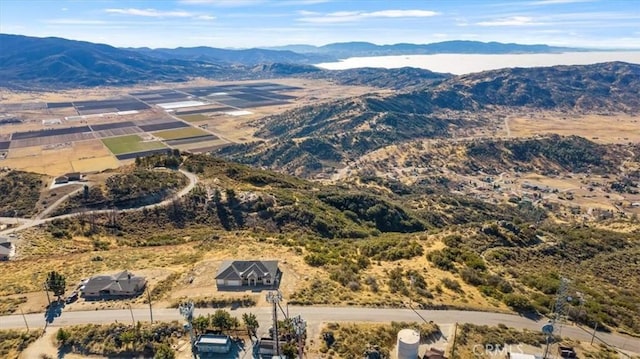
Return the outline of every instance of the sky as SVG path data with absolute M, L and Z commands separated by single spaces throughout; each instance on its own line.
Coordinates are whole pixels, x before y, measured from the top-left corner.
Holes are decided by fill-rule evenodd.
M 206 46 L 228 48 L 268 47 L 292 44 L 322 45 L 335 42 L 364 41 L 380 44 L 409 43 L 423 44 L 451 40 L 470 40 L 596 48 L 626 48 L 640 49 L 640 0 L 353 0 L 349 1 L 329 0 L 174 0 L 152 1 L 68 0 L 0 0 L 0 32 L 41 37 L 53 36 L 108 44 L 120 47 L 140 47 L 163 48 Z

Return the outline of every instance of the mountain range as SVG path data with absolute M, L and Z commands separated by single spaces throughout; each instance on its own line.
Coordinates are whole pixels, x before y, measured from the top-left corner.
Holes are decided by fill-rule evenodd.
M 310 64 L 353 56 L 430 53 L 545 53 L 578 50 L 540 45 L 527 45 L 477 42 L 473 41 L 454 41 L 422 45 L 407 44 L 385 45 L 357 42 L 331 44 L 319 47 L 295 45 L 276 49 L 249 49 L 235 50 L 204 47 L 166 49 L 134 48 L 118 48 L 107 45 L 52 37 L 40 38 L 17 35 L 0 34 L 0 86 L 26 89 L 110 85 L 127 85 L 144 82 L 170 81 L 177 82 L 196 77 L 204 77 L 222 80 L 257 79 L 284 76 L 300 76 L 330 79 L 339 83 L 356 84 L 371 82 L 373 86 L 396 88 L 419 85 L 422 81 L 448 78 L 446 74 L 435 74 L 427 70 L 409 69 L 398 70 L 362 69 L 340 71 L 324 71 Z
M 321 46 L 301 45 L 292 45 L 268 48 L 273 50 L 290 51 L 302 54 L 322 54 L 340 58 L 368 56 L 408 55 L 449 53 L 466 54 L 488 54 L 557 53 L 571 51 L 587 51 L 579 48 L 557 47 L 542 44 L 534 45 L 528 45 L 508 43 L 455 40 L 428 44 L 417 44 L 403 43 L 388 45 L 378 45 L 367 42 L 356 42 L 334 43 Z
M 265 140 L 247 144 L 229 146 L 218 150 L 217 154 L 235 161 L 279 170 L 298 175 L 312 174 L 337 162 L 348 162 L 377 149 L 393 144 L 421 138 L 451 138 L 459 128 L 471 129 L 483 127 L 502 110 L 509 112 L 547 110 L 580 113 L 611 113 L 622 112 L 637 114 L 640 110 L 640 65 L 616 62 L 602 64 L 529 68 L 502 69 L 448 78 L 416 90 L 383 95 L 371 94 L 301 107 L 261 119 L 255 136 Z

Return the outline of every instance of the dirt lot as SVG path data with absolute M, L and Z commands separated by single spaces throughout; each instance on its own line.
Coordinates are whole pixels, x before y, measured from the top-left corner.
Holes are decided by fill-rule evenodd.
M 609 115 L 584 115 L 582 116 L 548 113 L 544 114 L 533 114 L 528 117 L 519 116 L 508 120 L 511 136 L 520 137 L 529 137 L 535 135 L 539 135 L 553 133 L 563 135 L 576 135 L 584 137 L 598 143 L 617 143 L 640 142 L 640 117 L 623 114 Z

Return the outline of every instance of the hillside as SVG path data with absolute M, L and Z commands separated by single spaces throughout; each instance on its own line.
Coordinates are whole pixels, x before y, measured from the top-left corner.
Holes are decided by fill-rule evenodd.
M 454 77 L 423 93 L 425 101 L 460 109 L 483 108 L 489 106 L 525 107 L 540 109 L 557 109 L 573 111 L 607 111 L 637 113 L 640 109 L 640 99 L 637 95 L 640 91 L 640 65 L 620 62 L 613 62 L 588 65 L 502 69 Z
M 226 49 L 207 47 L 203 46 L 187 48 L 181 47 L 173 49 L 163 48 L 156 49 L 142 48 L 129 48 L 129 50 L 151 57 L 165 60 L 176 59 L 191 61 L 200 61 L 216 63 L 220 63 L 237 64 L 250 66 L 259 64 L 270 63 L 281 63 L 310 64 L 336 60 L 332 57 L 327 55 L 306 54 L 302 54 L 286 50 L 278 50 L 258 49 L 254 48 L 248 49 Z
M 74 87 L 108 85 L 125 85 L 145 81 L 182 81 L 197 74 L 222 74 L 222 66 L 206 65 L 202 63 L 174 60 L 161 60 L 148 57 L 135 52 L 115 48 L 111 46 L 56 38 L 37 38 L 14 35 L 0 34 L 0 86 L 13 87 L 26 86 L 31 88 L 39 86 L 56 87 Z
M 634 113 L 640 110 L 640 65 L 615 62 L 582 66 L 564 66 L 524 69 L 505 69 L 449 78 L 417 91 L 387 95 L 370 95 L 297 108 L 278 115 L 265 117 L 254 124 L 258 127 L 256 135 L 266 141 L 225 147 L 218 150 L 217 154 L 244 163 L 277 169 L 300 175 L 306 175 L 337 167 L 379 148 L 413 139 L 449 138 L 460 133 L 467 133 L 496 126 L 505 113 L 548 110 L 582 113 L 623 112 Z
M 638 231 L 617 231 L 544 221 L 547 209 L 508 203 L 496 205 L 454 194 L 438 183 L 425 183 L 404 187 L 396 182 L 393 193 L 379 186 L 359 184 L 331 186 L 228 162 L 206 155 L 191 155 L 183 158 L 183 168 L 199 172 L 200 183 L 189 195 L 166 206 L 143 211 L 93 216 L 90 231 L 82 217 L 51 222 L 37 238 L 29 256 L 14 264 L 23 266 L 26 262 L 47 260 L 53 253 L 75 251 L 74 258 L 83 257 L 93 266 L 131 264 L 133 259 L 121 258 L 127 253 L 138 259 L 135 266 L 152 265 L 145 258 L 158 258 L 158 252 L 166 253 L 173 268 L 185 268 L 170 281 L 161 282 L 163 287 L 180 289 L 188 285 L 187 277 L 197 275 L 211 253 L 230 249 L 230 237 L 237 236 L 235 244 L 242 251 L 249 247 L 271 248 L 269 253 L 286 253 L 287 263 L 300 263 L 309 279 L 296 284 L 295 290 L 288 288 L 292 304 L 351 304 L 399 306 L 410 297 L 416 307 L 437 308 L 481 302 L 488 308 L 507 306 L 522 312 L 534 310 L 546 313 L 558 287 L 560 274 L 571 276 L 573 290 L 580 290 L 588 300 L 581 313 L 578 301 L 566 304 L 570 318 L 592 326 L 596 322 L 603 328 L 620 328 L 636 333 L 640 331 L 637 307 L 639 283 L 631 273 L 637 270 L 637 262 L 622 259 L 638 254 Z M 0 281 L 0 293 L 11 293 L 15 281 L 31 276 L 24 268 L 20 274 Z M 72 271 L 74 278 L 81 275 L 79 265 L 65 256 L 65 271 Z M 43 256 L 42 247 L 48 237 L 59 236 L 55 246 Z M 543 216 L 530 216 L 532 210 L 542 211 Z M 565 263 L 561 274 L 558 269 L 558 261 Z M 140 249 L 154 245 L 153 253 Z M 167 266 L 161 260 L 156 266 Z
M 141 83 L 166 81 L 178 82 L 200 77 L 222 80 L 238 80 L 289 77 L 302 77 L 318 79 L 327 79 L 339 84 L 350 85 L 364 85 L 391 88 L 403 88 L 423 86 L 449 76 L 418 69 L 362 69 L 338 71 L 323 70 L 310 64 L 327 58 L 323 55 L 303 55 L 288 51 L 263 50 L 259 49 L 233 50 L 209 48 L 147 49 L 121 49 L 106 45 L 55 38 L 39 38 L 14 35 L 0 34 L 0 86 L 16 89 L 73 88 L 95 86 L 123 86 Z

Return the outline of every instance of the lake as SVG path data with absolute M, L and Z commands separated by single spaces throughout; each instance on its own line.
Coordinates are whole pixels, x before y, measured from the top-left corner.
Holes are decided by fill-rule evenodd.
M 339 70 L 366 67 L 390 68 L 411 67 L 426 69 L 436 72 L 449 73 L 457 75 L 502 68 L 517 67 L 530 67 L 564 65 L 582 65 L 615 61 L 620 61 L 640 64 L 640 51 L 612 51 L 610 52 L 573 52 L 546 54 L 448 54 L 359 57 L 348 58 L 337 62 L 315 64 L 319 67 L 332 70 Z

